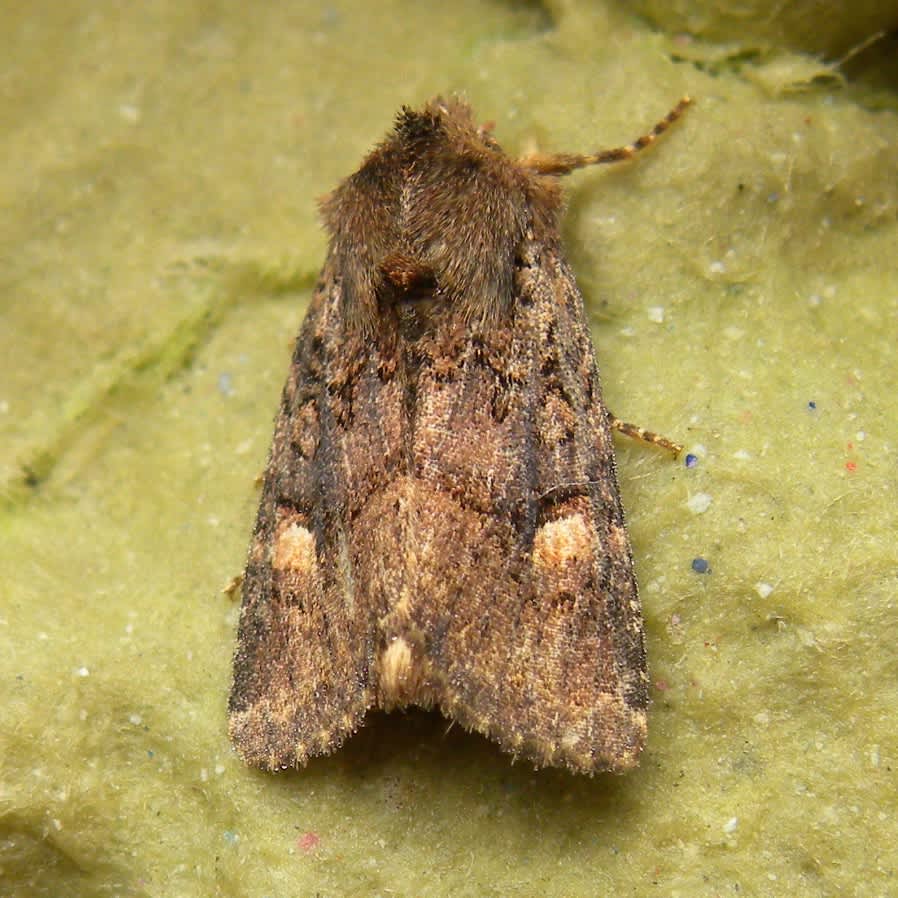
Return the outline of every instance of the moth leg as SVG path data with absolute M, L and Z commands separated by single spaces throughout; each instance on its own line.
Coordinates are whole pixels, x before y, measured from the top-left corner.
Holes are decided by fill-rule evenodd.
M 231 599 L 235 599 L 242 588 L 244 577 L 244 572 L 240 572 L 240 573 L 230 578 L 227 584 L 221 589 L 221 593 Z
M 611 428 L 628 437 L 647 444 L 655 445 L 672 453 L 675 459 L 682 452 L 683 446 L 661 435 L 624 421 L 609 412 L 608 418 Z
M 519 164 L 525 168 L 538 174 L 560 176 L 568 174 L 577 169 L 592 165 L 617 162 L 632 159 L 637 153 L 653 144 L 684 112 L 693 101 L 690 97 L 684 96 L 675 107 L 648 132 L 627 145 L 599 151 L 589 154 L 569 154 L 565 153 L 551 154 L 532 154 L 518 160 Z

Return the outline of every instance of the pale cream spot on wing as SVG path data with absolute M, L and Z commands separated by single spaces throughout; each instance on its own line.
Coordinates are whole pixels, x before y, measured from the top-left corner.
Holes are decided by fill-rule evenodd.
M 386 696 L 399 696 L 403 694 L 413 668 L 413 659 L 411 647 L 405 639 L 401 637 L 394 638 L 383 652 L 380 661 L 380 683 L 382 692 Z
M 585 560 L 595 552 L 595 539 L 593 530 L 587 522 L 582 514 L 575 514 L 568 517 L 548 522 L 539 529 L 534 537 L 533 556 L 533 564 L 545 568 L 558 567 L 571 560 Z
M 307 573 L 311 571 L 315 563 L 315 537 L 307 528 L 293 521 L 283 521 L 279 526 L 276 534 L 272 562 L 273 567 L 277 570 L 288 570 L 300 573 Z

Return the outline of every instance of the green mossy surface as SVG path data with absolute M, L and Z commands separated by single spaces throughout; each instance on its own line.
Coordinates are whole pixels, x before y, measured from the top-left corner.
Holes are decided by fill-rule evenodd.
M 898 432 L 898 116 L 890 77 L 852 80 L 808 57 L 738 58 L 727 48 L 658 33 L 613 5 L 468 3 L 312 4 L 159 3 L 19 4 L 4 11 L 0 248 L 0 892 L 5 896 L 336 896 L 887 895 L 897 891 L 898 549 L 895 542 Z M 432 713 L 378 715 L 336 754 L 279 777 L 245 769 L 228 747 L 225 711 L 237 608 L 219 589 L 241 568 L 289 350 L 325 251 L 313 201 L 355 168 L 401 104 L 463 90 L 506 148 L 581 150 L 627 142 L 688 92 L 698 102 L 673 132 L 635 164 L 573 175 L 564 239 L 591 311 L 607 400 L 617 414 L 683 440 L 701 460 L 695 469 L 622 441 L 618 461 L 643 596 L 654 693 L 649 745 L 637 772 L 589 779 L 527 768 Z M 711 562 L 708 575 L 691 570 L 697 555 Z

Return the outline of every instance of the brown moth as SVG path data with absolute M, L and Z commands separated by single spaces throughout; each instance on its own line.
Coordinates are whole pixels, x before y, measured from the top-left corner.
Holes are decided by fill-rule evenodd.
M 462 100 L 437 98 L 418 111 L 403 108 L 392 132 L 321 205 L 331 241 L 324 269 L 297 340 L 276 426 L 245 574 L 230 710 L 230 737 L 246 762 L 269 770 L 304 765 L 310 756 L 330 753 L 361 725 L 369 708 L 430 707 L 494 740 L 513 756 L 578 772 L 623 771 L 636 765 L 645 741 L 648 686 L 641 610 L 616 476 L 611 429 L 618 424 L 605 407 L 582 298 L 562 251 L 558 223 L 563 201 L 558 177 L 582 166 L 628 159 L 667 129 L 690 101 L 686 98 L 648 134 L 628 146 L 589 155 L 507 156 Z

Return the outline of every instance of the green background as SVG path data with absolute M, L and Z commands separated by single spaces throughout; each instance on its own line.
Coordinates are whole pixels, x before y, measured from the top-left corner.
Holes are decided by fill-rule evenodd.
M 898 43 L 877 33 L 898 21 L 896 4 L 814 4 L 762 5 L 548 3 L 157 3 L 5 4 L 0 43 L 0 892 L 5 896 L 333 896 L 888 895 L 898 891 L 896 506 L 898 434 Z M 536 772 L 432 713 L 377 715 L 335 755 L 277 777 L 243 768 L 227 743 L 225 709 L 238 605 L 219 590 L 241 568 L 290 347 L 326 249 L 314 201 L 354 169 L 402 104 L 462 90 L 508 151 L 592 149 L 626 142 L 646 130 L 686 92 L 697 102 L 675 129 L 635 163 L 572 175 L 563 236 L 591 313 L 607 400 L 615 414 L 683 441 L 701 460 L 692 470 L 654 450 L 619 441 L 619 468 L 642 591 L 653 689 L 649 743 L 639 769 L 623 777 Z M 711 562 L 708 575 L 691 570 L 697 555 Z

